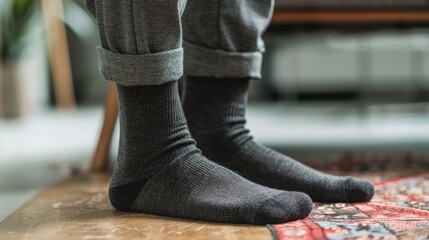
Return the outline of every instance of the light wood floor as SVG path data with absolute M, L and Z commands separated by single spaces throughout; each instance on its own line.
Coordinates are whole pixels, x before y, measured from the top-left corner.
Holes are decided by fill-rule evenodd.
M 272 239 L 269 230 L 263 226 L 237 225 L 228 225 L 193 221 L 170 218 L 141 214 L 124 213 L 113 210 L 108 201 L 107 192 L 109 177 L 105 175 L 94 175 L 88 176 L 72 177 L 50 188 L 43 191 L 37 196 L 18 209 L 0 224 L 0 239 L 81 239 L 193 239 L 225 239 L 242 240 Z

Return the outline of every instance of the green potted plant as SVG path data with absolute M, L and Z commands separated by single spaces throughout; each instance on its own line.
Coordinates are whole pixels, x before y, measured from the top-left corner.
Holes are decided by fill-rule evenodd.
M 0 18 L 1 40 L 0 55 L 1 59 L 0 84 L 0 115 L 7 117 L 21 116 L 25 111 L 26 103 L 25 99 L 26 95 L 23 91 L 21 63 L 24 57 L 24 51 L 27 40 L 28 32 L 36 21 L 34 21 L 36 13 L 38 13 L 38 7 L 39 1 L 35 0 L 0 0 Z

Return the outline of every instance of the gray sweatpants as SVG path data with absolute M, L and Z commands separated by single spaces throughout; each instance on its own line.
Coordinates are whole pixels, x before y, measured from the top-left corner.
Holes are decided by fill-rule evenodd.
M 157 85 L 177 80 L 183 75 L 221 78 L 226 77 L 238 77 L 261 78 L 262 53 L 264 49 L 264 44 L 261 37 L 268 25 L 273 11 L 274 0 L 187 0 L 154 0 L 87 0 L 87 7 L 95 16 L 98 24 L 101 46 L 97 48 L 99 57 L 100 70 L 106 79 L 128 86 L 137 85 Z

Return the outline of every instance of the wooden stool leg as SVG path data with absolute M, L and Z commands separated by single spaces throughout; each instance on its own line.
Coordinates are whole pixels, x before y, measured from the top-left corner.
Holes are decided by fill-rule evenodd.
M 104 107 L 104 117 L 101 132 L 97 146 L 91 162 L 91 172 L 93 173 L 105 171 L 107 166 L 110 147 L 111 142 L 117 119 L 118 113 L 118 109 L 117 94 L 115 84 L 111 84 L 110 88 L 107 95 Z
M 1 54 L 3 51 L 3 38 L 2 21 L 2 16 L 0 12 L 0 118 L 2 117 L 3 111 L 2 107 L 3 105 L 3 101 L 2 103 L 3 97 L 3 71 L 2 73 L 3 67 L 3 59 Z
M 62 20 L 63 14 L 63 0 L 42 0 L 41 3 L 43 17 L 47 35 L 49 56 L 52 72 L 53 87 L 56 103 L 59 108 L 66 109 L 75 109 L 75 98 L 73 90 L 73 85 L 69 51 L 68 47 L 66 29 Z

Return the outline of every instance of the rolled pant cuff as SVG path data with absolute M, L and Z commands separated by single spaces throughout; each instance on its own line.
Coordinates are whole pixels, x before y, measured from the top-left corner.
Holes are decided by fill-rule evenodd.
M 241 78 L 261 78 L 262 54 L 261 52 L 229 52 L 217 49 L 211 49 L 185 42 L 184 41 L 183 46 L 185 50 L 185 54 L 184 59 L 185 63 L 185 67 L 184 71 L 186 75 L 191 76 L 213 77 L 218 78 L 232 77 Z
M 160 85 L 169 82 L 178 80 L 183 74 L 183 48 L 176 49 L 159 53 L 139 55 L 132 55 L 116 53 L 101 47 L 97 47 L 100 70 L 105 79 L 127 86 L 148 85 Z

